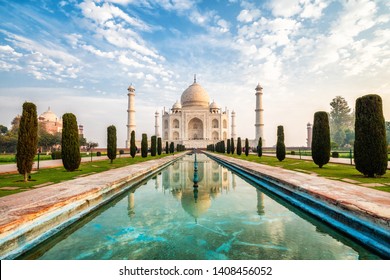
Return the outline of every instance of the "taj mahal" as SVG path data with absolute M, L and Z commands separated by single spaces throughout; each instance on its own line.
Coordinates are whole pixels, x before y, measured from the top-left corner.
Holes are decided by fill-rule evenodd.
M 236 114 L 233 109 L 230 113 L 227 108 L 223 109 L 214 100 L 210 103 L 210 98 L 208 92 L 196 81 L 196 75 L 194 75 L 194 81 L 181 95 L 180 99 L 175 102 L 170 109 L 162 109 L 162 118 L 157 110 L 155 113 L 155 135 L 162 138 L 162 141 L 172 142 L 183 145 L 187 148 L 204 148 L 208 145 L 232 138 L 236 140 L 237 136 L 236 129 Z M 259 83 L 256 88 L 255 131 L 255 139 L 249 141 L 251 146 L 256 146 L 260 136 L 264 142 L 263 134 L 264 124 L 263 120 L 262 93 L 262 88 Z M 130 148 L 130 143 L 131 131 L 136 131 L 135 116 L 135 88 L 131 85 L 128 89 L 128 118 L 126 148 Z M 160 123 L 161 125 L 161 134 L 160 131 Z

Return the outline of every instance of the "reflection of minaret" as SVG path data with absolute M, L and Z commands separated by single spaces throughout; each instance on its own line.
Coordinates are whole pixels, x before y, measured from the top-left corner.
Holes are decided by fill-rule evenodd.
M 155 188 L 156 190 L 159 189 L 159 183 L 158 176 L 156 176 L 155 179 Z
M 134 212 L 135 205 L 134 198 L 134 192 L 130 191 L 128 197 L 128 215 L 131 219 L 135 214 L 135 210 Z
M 235 122 L 236 112 L 235 114 L 234 109 L 231 114 L 231 137 L 234 139 L 236 139 L 236 126 Z
M 156 110 L 155 115 L 155 135 L 157 138 L 160 137 L 159 130 L 159 114 Z
M 258 212 L 257 210 L 258 216 L 259 214 L 261 216 L 265 214 L 264 207 L 264 195 L 261 191 L 257 190 L 256 189 L 257 195 L 257 208 Z
M 255 113 L 256 111 L 255 126 L 255 140 L 258 140 L 261 136 L 264 141 L 263 133 L 264 127 L 263 113 L 264 111 L 263 109 L 262 98 L 263 94 L 262 89 L 263 89 L 259 83 L 255 89 L 256 91 L 256 106 Z
M 133 130 L 134 132 L 136 128 L 135 119 L 135 93 L 135 89 L 131 84 L 128 88 L 128 111 L 127 109 L 128 114 L 127 133 L 126 148 L 130 148 L 130 143 L 131 133 Z
M 232 172 L 232 186 L 234 190 L 236 187 L 236 174 L 235 176 Z
M 310 148 L 311 148 L 312 138 L 312 126 L 309 122 L 307 125 L 307 147 Z

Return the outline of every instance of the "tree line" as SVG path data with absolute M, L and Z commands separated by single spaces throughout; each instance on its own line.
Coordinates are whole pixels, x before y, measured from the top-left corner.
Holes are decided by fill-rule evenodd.
M 382 98 L 378 95 L 374 94 L 370 94 L 361 97 L 356 100 L 356 105 L 354 113 L 354 144 L 353 142 L 355 167 L 358 171 L 368 177 L 382 176 L 386 173 L 388 162 L 388 157 L 389 131 L 390 123 L 384 121 Z M 314 114 L 311 149 L 313 162 L 321 168 L 329 162 L 331 149 L 331 126 L 341 125 L 343 118 L 335 119 L 336 113 L 328 113 L 324 111 L 319 111 Z M 277 126 L 276 156 L 279 161 L 283 161 L 286 156 L 286 150 L 284 132 L 283 126 Z M 227 147 L 225 150 L 225 141 L 220 141 L 215 144 L 211 144 L 207 146 L 207 150 L 220 153 L 234 154 L 234 143 L 233 138 L 226 140 Z M 236 154 L 241 155 L 243 149 L 247 157 L 249 151 L 248 138 L 245 139 L 245 148 L 241 149 L 241 138 L 238 136 Z M 260 137 L 256 150 L 258 156 L 262 157 L 262 140 Z M 350 112 L 343 106 L 345 113 Z M 341 100 L 332 100 L 335 104 Z M 331 122 L 329 116 L 334 119 Z M 346 104 L 342 101 L 341 104 Z

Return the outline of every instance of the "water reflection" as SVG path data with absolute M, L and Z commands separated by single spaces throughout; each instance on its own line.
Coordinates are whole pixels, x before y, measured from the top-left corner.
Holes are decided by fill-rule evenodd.
M 198 155 L 197 173 L 194 164 L 194 157 L 188 156 L 165 169 L 159 174 L 145 184 L 141 184 L 122 196 L 107 204 L 64 232 L 59 236 L 33 250 L 26 258 L 59 259 L 351 259 L 376 257 L 360 246 L 290 205 L 286 204 L 265 190 L 255 187 L 215 162 L 202 155 Z

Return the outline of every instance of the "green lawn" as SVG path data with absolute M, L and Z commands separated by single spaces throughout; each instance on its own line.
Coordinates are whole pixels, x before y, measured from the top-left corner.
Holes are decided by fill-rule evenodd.
M 0 165 L 3 164 L 7 164 L 16 163 L 15 155 L 13 154 L 0 154 Z M 41 154 L 40 157 L 40 161 L 48 160 L 52 160 L 52 159 L 51 155 Z M 81 152 L 81 157 L 90 157 L 91 155 L 92 154 L 82 153 Z M 36 155 L 34 159 L 34 161 L 37 161 L 38 159 L 38 155 Z M 95 157 L 97 156 L 95 151 L 92 156 Z M 102 153 L 102 155 L 106 155 L 106 153 Z M 118 157 L 121 155 L 117 155 Z
M 342 181 L 346 179 L 356 181 L 355 185 L 366 184 L 376 184 L 379 186 L 369 187 L 375 189 L 390 192 L 390 170 L 388 170 L 386 174 L 381 177 L 373 178 L 369 178 L 364 176 L 351 165 L 329 163 L 320 168 L 311 161 L 287 158 L 281 162 L 278 161 L 276 157 L 268 156 L 263 156 L 260 158 L 255 155 L 249 155 L 246 157 L 244 153 L 240 156 L 235 154 L 228 156 L 232 157 L 268 165 L 310 174 L 317 175 L 321 177 L 325 177 L 329 179 Z
M 149 156 L 145 158 L 137 155 L 133 160 L 131 157 L 115 159 L 111 165 L 109 160 L 81 163 L 79 170 L 72 172 L 68 172 L 62 167 L 43 169 L 31 174 L 31 181 L 27 182 L 23 182 L 23 176 L 19 174 L 10 174 L 0 175 L 0 197 L 32 189 L 35 187 L 57 183 L 77 178 L 78 177 L 90 175 L 96 173 L 137 163 L 153 159 L 164 158 L 167 154 L 162 154 L 162 155 L 154 157 Z

